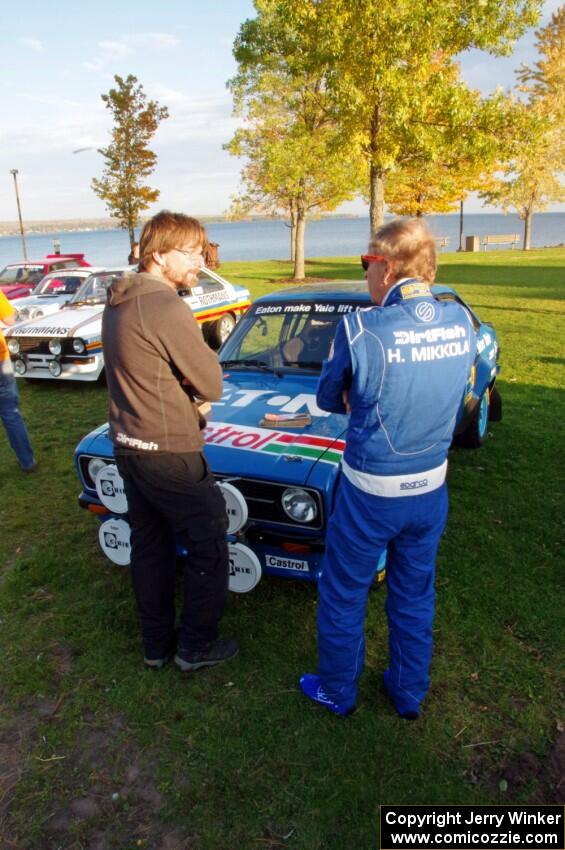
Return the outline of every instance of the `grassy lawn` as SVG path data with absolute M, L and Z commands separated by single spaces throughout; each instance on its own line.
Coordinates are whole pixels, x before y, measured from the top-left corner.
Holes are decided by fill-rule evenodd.
M 357 715 L 344 721 L 307 703 L 296 688 L 299 673 L 316 668 L 316 589 L 308 584 L 266 578 L 250 595 L 232 596 L 222 631 L 240 637 L 240 658 L 222 667 L 184 677 L 170 666 L 156 673 L 144 670 L 128 572 L 107 562 L 97 545 L 97 521 L 77 507 L 79 484 L 73 466 L 73 449 L 82 436 L 106 418 L 105 387 L 50 382 L 20 383 L 23 410 L 41 466 L 34 476 L 21 475 L 3 433 L 0 437 L 2 516 L 0 552 L 0 847 L 22 850 L 145 850 L 291 848 L 298 850 L 372 850 L 377 846 L 378 804 L 411 804 L 560 802 L 565 747 L 562 721 L 563 617 L 563 525 L 562 472 L 565 249 L 442 255 L 439 281 L 453 283 L 483 318 L 495 324 L 501 343 L 504 416 L 481 451 L 452 451 L 450 461 L 450 518 L 438 559 L 438 594 L 432 688 L 418 723 L 400 722 L 383 695 L 379 682 L 386 664 L 385 590 L 371 595 L 367 623 L 367 661 Z M 290 264 L 272 262 L 224 263 L 220 270 L 228 279 L 247 285 L 255 296 L 273 290 L 292 273 Z M 361 278 L 357 258 L 331 258 L 308 262 L 307 274 L 317 278 Z

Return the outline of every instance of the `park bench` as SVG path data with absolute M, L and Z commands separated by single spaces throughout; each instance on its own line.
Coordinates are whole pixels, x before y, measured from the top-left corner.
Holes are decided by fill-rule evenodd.
M 436 247 L 441 250 L 442 249 L 448 247 L 450 239 L 450 237 L 446 236 L 437 236 L 439 237 L 435 237 L 435 239 Z
M 492 245 L 511 244 L 512 248 L 519 244 L 520 238 L 519 234 L 509 234 L 505 235 L 486 235 L 482 238 L 481 243 L 486 251 L 488 245 Z

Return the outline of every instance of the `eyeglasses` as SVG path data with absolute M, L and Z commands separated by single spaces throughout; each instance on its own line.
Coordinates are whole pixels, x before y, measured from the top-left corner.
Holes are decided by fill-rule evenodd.
M 202 253 L 199 253 L 195 250 L 186 250 L 175 248 L 174 248 L 170 250 L 172 250 L 182 254 L 187 257 L 195 257 L 201 259 L 202 259 Z
M 385 256 L 381 255 L 373 255 L 367 254 L 369 255 L 361 255 L 360 259 L 363 270 L 367 272 L 370 262 L 380 262 L 388 260 Z

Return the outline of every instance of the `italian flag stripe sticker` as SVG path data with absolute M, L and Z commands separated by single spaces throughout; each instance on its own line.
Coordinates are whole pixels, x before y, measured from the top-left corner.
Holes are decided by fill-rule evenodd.
M 345 449 L 345 441 L 340 440 L 336 440 L 308 435 L 303 435 L 297 436 L 296 434 L 288 433 L 281 433 L 277 438 L 278 442 L 294 444 L 296 443 L 322 447 L 323 448 L 327 448 L 332 445 L 334 449 L 342 451 Z
M 323 460 L 334 463 L 340 463 L 342 452 L 327 451 L 322 447 L 318 448 L 300 445 L 294 442 L 290 448 L 287 444 L 279 442 L 273 442 L 264 446 L 262 450 L 266 452 L 280 454 L 291 454 L 296 456 L 307 457 L 315 459 L 319 459 L 323 455 Z

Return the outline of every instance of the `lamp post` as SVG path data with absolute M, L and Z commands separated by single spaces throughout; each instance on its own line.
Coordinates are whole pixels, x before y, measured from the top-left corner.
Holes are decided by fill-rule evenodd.
M 18 188 L 17 179 L 18 169 L 11 169 L 10 172 L 13 176 L 16 196 L 20 231 L 22 243 L 23 255 L 24 261 L 27 261 L 27 255 L 25 237 L 23 225 L 19 195 Z
M 459 246 L 457 250 L 458 252 L 462 252 L 464 250 L 463 245 L 463 232 L 464 228 L 463 219 L 463 199 L 461 199 L 460 202 L 459 228 Z

